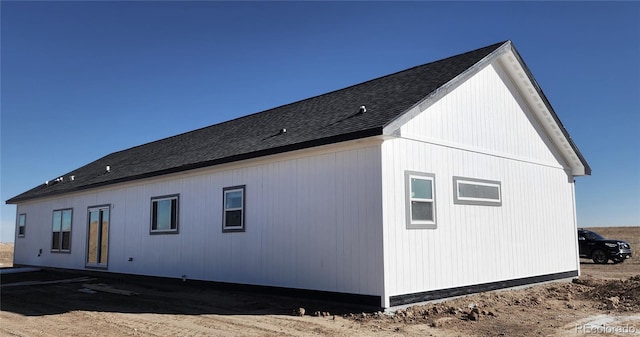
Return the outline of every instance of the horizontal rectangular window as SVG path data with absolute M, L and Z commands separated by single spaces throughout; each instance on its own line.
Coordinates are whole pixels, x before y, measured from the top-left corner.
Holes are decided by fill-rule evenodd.
M 179 195 L 170 195 L 172 196 L 155 197 L 151 199 L 151 233 L 164 233 L 173 234 L 178 233 L 178 219 Z
M 245 197 L 245 185 L 240 186 L 228 187 L 223 189 L 223 232 L 244 231 Z
M 19 214 L 18 219 L 18 235 L 19 237 L 23 237 L 25 236 L 26 228 L 26 214 Z
M 52 247 L 52 252 L 66 252 L 70 251 L 71 236 L 72 220 L 72 209 L 65 209 L 61 210 L 57 210 L 53 212 Z
M 453 176 L 454 192 L 454 204 L 480 205 L 493 206 L 501 206 L 502 202 L 501 195 L 501 183 L 497 181 L 460 177 Z
M 407 204 L 406 211 L 407 224 L 406 225 L 408 229 L 432 229 L 436 228 L 435 204 L 435 176 L 432 174 L 413 172 L 405 172 L 405 186 L 407 195 L 406 200 Z

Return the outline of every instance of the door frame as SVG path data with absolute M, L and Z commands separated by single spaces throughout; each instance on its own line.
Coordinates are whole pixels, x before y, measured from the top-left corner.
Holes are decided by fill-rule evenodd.
M 105 204 L 101 205 L 91 206 L 87 208 L 87 214 L 86 212 L 87 219 L 86 226 L 87 232 L 86 237 L 85 258 L 84 262 L 86 268 L 102 269 L 108 269 L 109 258 L 110 250 L 110 239 L 111 223 L 112 213 L 111 215 L 112 208 L 111 204 Z M 98 253 L 99 253 L 96 259 L 97 263 L 89 263 L 89 256 L 90 238 L 91 232 L 90 228 L 91 224 L 91 219 L 90 215 L 92 211 L 101 210 L 105 209 L 109 211 L 109 217 L 107 233 L 107 249 L 106 264 L 99 263 L 102 253 L 100 244 L 97 245 Z M 98 237 L 98 242 L 101 242 L 102 238 L 102 222 L 98 222 L 98 229 L 97 233 Z

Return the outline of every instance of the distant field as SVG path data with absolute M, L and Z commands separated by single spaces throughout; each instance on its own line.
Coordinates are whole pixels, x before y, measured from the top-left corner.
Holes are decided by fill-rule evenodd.
M 14 244 L 12 243 L 0 243 L 0 268 L 9 267 L 13 266 L 13 256 Z
M 631 276 L 636 274 L 640 274 L 640 227 L 594 227 L 592 228 L 584 228 L 597 232 L 606 238 L 623 240 L 629 242 L 633 250 L 633 257 L 623 263 L 614 265 L 610 262 L 606 265 L 598 265 L 587 259 L 581 259 L 581 271 L 582 275 L 588 275 L 600 278 L 609 279 L 616 279 Z
M 627 241 L 632 244 L 640 244 L 640 226 L 631 226 L 627 227 L 585 227 L 585 229 L 591 230 L 597 232 L 607 238 L 616 239 L 621 239 Z

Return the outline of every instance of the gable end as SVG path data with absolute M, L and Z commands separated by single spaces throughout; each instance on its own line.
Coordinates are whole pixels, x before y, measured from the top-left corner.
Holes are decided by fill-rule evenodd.
M 392 137 L 400 136 L 400 130 L 402 126 L 425 110 L 490 64 L 498 62 L 508 75 L 547 134 L 570 168 L 572 175 L 576 176 L 591 175 L 591 169 L 565 128 L 528 68 L 511 42 L 507 41 L 474 65 L 463 72 L 422 99 L 396 118 L 385 125 L 383 134 Z

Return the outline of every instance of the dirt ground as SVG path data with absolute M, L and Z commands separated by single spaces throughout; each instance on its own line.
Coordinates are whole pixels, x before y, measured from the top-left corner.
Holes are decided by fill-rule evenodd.
M 603 236 L 630 241 L 635 256 L 621 264 L 596 265 L 587 260 L 581 260 L 581 276 L 573 282 L 551 283 L 515 290 L 507 290 L 468 296 L 434 304 L 419 305 L 401 309 L 393 313 L 372 312 L 360 308 L 327 301 L 271 295 L 258 292 L 216 289 L 201 283 L 151 280 L 146 278 L 117 278 L 52 271 L 2 275 L 0 297 L 0 336 L 382 336 L 640 336 L 640 227 L 595 228 Z M 0 268 L 12 266 L 12 245 L 0 244 Z M 111 292 L 93 291 L 82 286 L 92 285 Z M 304 316 L 296 316 L 299 308 L 305 308 Z M 39 285 L 28 285 L 29 281 L 39 281 Z

